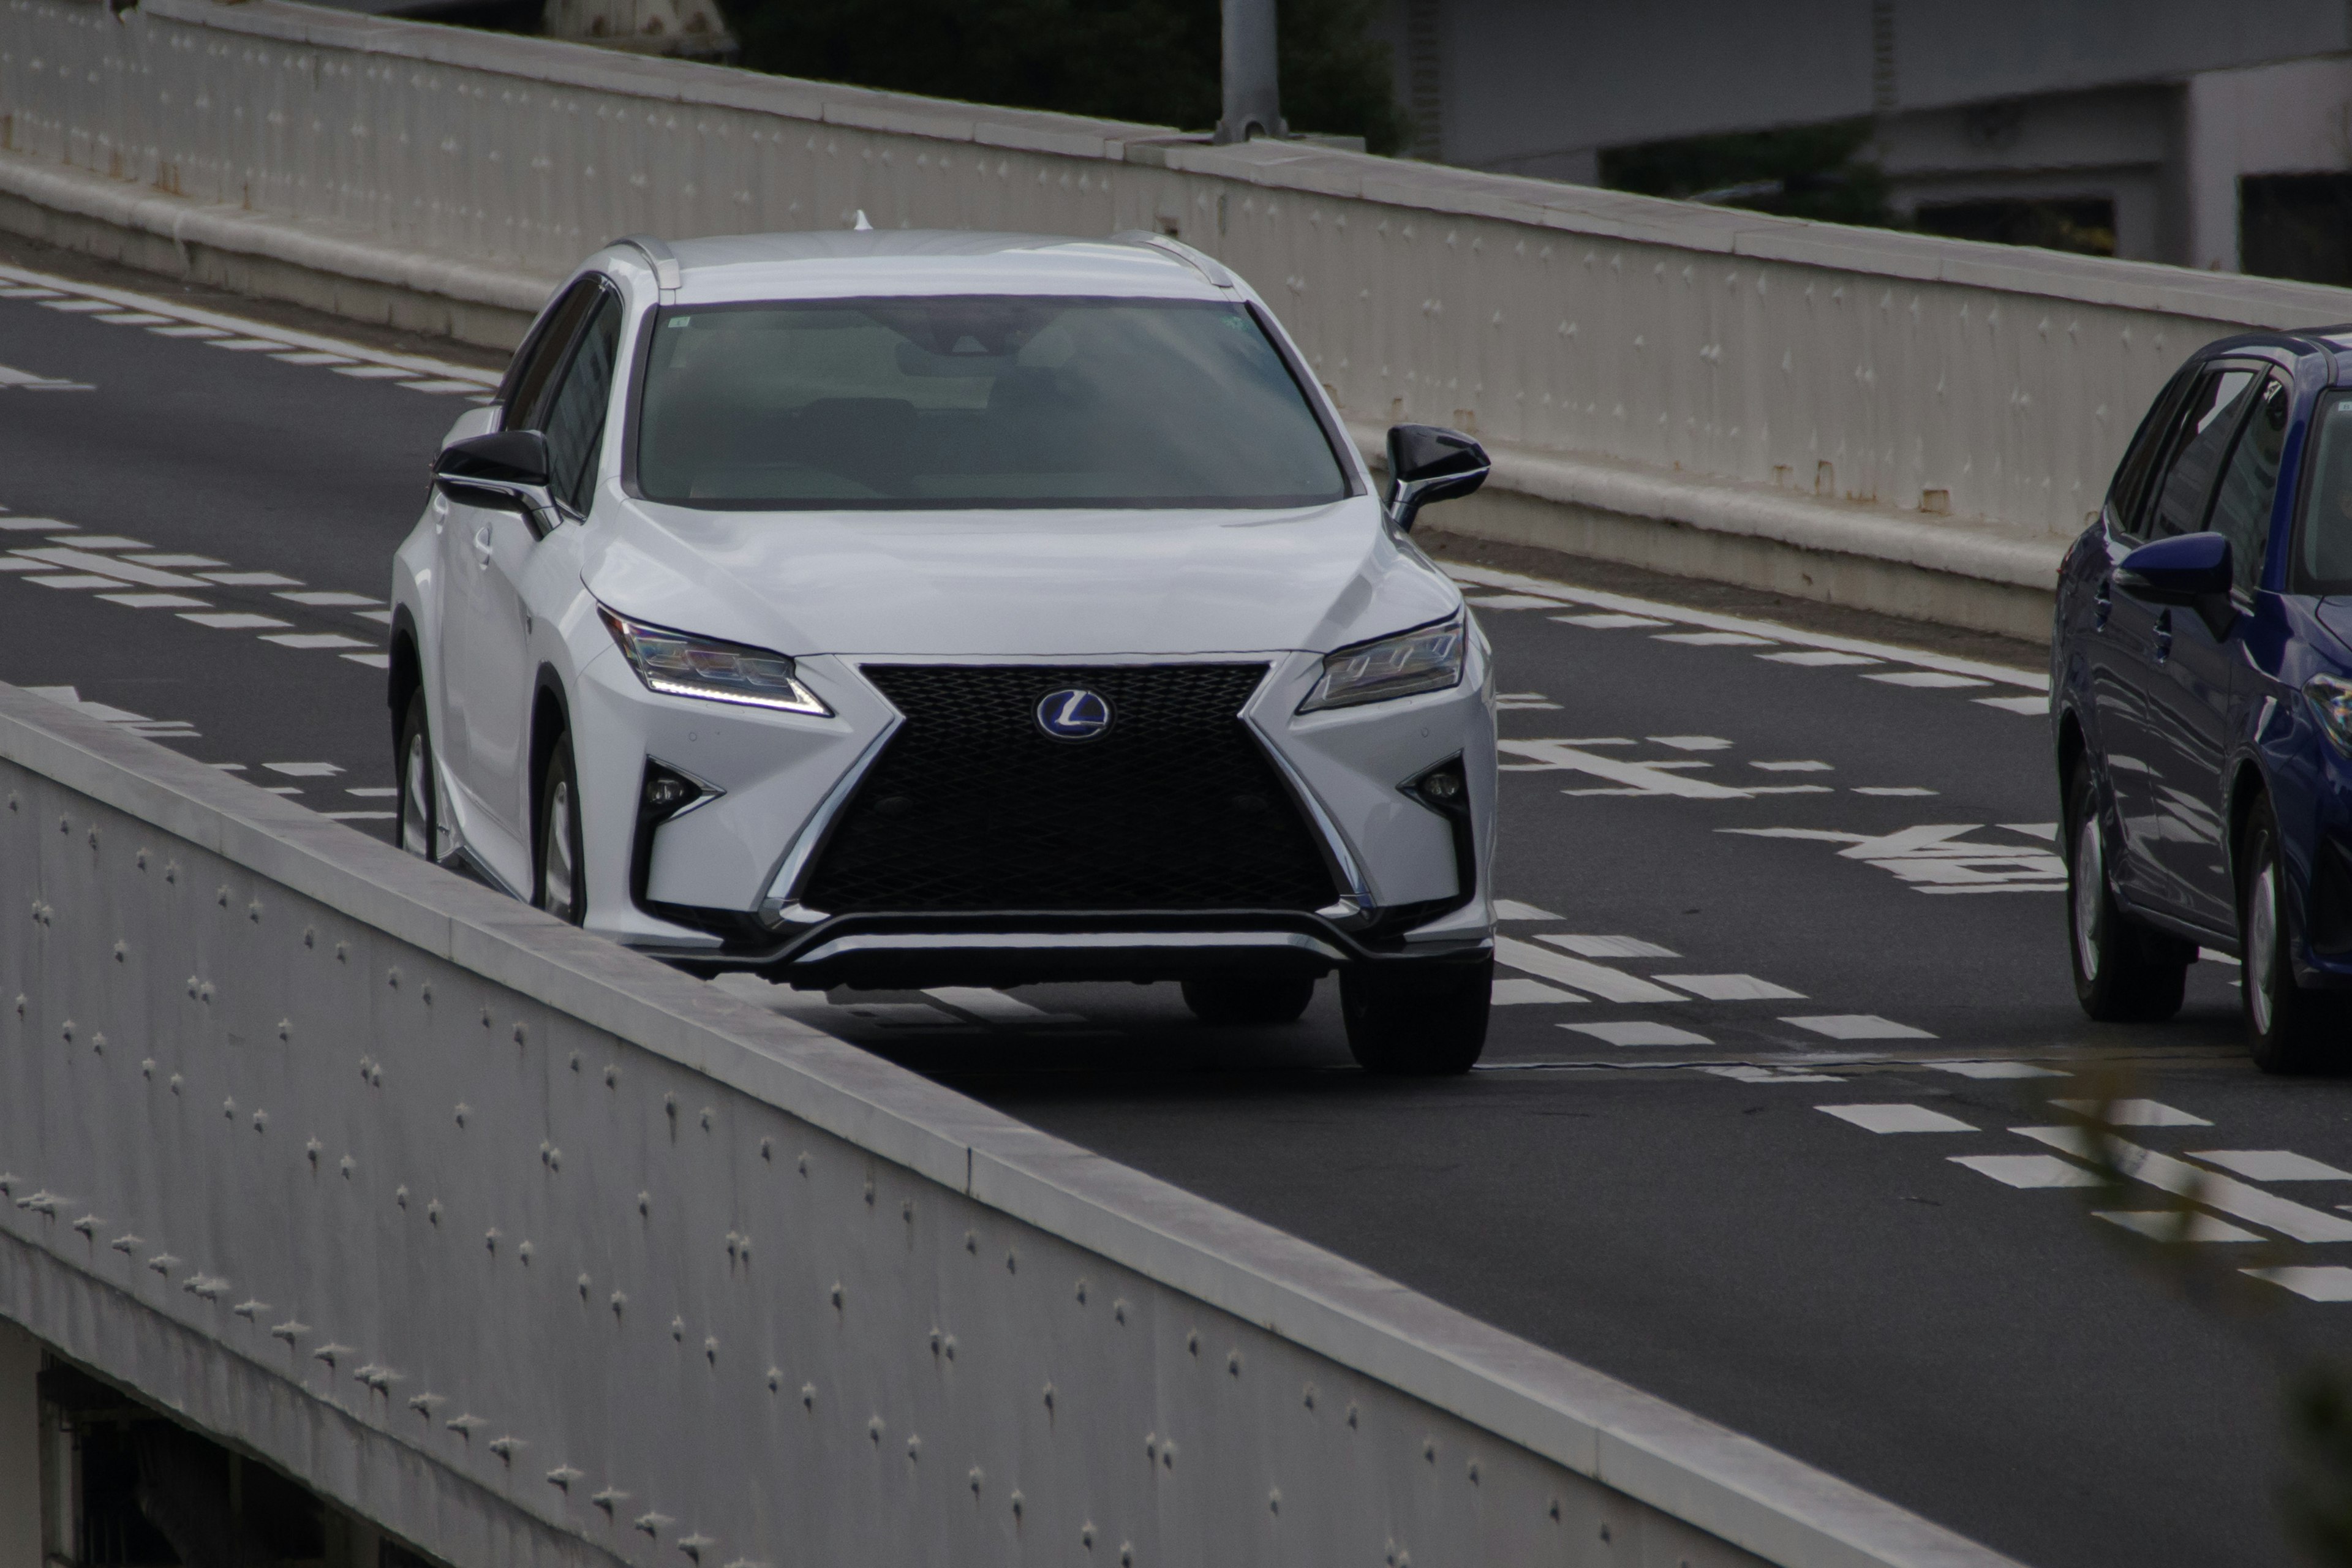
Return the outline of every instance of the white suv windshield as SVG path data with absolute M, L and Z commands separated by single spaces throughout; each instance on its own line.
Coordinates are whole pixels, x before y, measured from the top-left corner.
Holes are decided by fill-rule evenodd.
M 1350 492 L 1333 446 L 1274 343 L 1246 309 L 1208 302 L 1010 297 L 936 297 L 664 309 L 653 323 L 641 394 L 634 479 L 646 499 L 703 508 L 908 510 L 982 507 L 1270 508 L 1327 503 Z

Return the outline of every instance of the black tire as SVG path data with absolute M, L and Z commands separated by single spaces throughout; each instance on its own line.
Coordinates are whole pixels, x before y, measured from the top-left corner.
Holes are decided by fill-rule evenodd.
M 394 831 L 394 845 L 428 860 L 436 859 L 439 834 L 437 781 L 425 696 L 421 688 L 410 695 L 399 731 L 394 759 L 398 790 Z
M 542 782 L 534 828 L 534 905 L 573 925 L 583 924 L 587 908 L 577 776 L 568 731 L 557 737 Z
M 1201 1022 L 1213 1026 L 1277 1026 L 1294 1023 L 1304 1014 L 1314 995 L 1315 979 L 1307 976 L 1265 976 L 1243 974 L 1221 974 L 1185 979 L 1181 985 L 1184 1003 Z
M 1435 1076 L 1465 1073 L 1477 1062 L 1485 1046 L 1493 983 L 1492 956 L 1476 963 L 1418 961 L 1353 964 L 1342 971 L 1340 990 L 1344 1022 L 1351 1055 L 1366 1071 L 1386 1075 Z
M 2293 973 L 2287 884 L 2280 858 L 2278 827 L 2267 798 L 2255 802 L 2242 833 L 2237 859 L 2242 965 L 2242 1006 L 2252 1059 L 2262 1071 L 2271 1074 L 2298 1074 L 2317 1070 L 2341 1051 L 2347 1013 L 2340 996 L 2299 986 Z
M 2067 923 L 2070 958 L 2077 1000 L 2089 1018 L 2105 1022 L 2152 1022 L 2171 1018 L 2182 1005 L 2188 964 L 2195 956 L 2192 945 L 2135 920 L 2117 904 L 2108 871 L 2108 847 L 2090 767 L 2078 763 L 2068 781 L 2063 847 L 2068 875 Z

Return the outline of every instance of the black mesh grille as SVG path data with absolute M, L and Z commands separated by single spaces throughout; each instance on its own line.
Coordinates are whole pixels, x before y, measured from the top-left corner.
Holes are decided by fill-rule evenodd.
M 1014 910 L 1313 910 L 1331 902 L 1334 886 L 1313 837 L 1281 778 L 1237 716 L 1267 669 L 1258 664 L 1139 667 L 866 667 L 865 673 L 906 718 L 838 820 L 801 895 L 805 904 L 830 912 Z M 1108 699 L 1113 721 L 1098 737 L 1077 744 L 1046 738 L 1034 716 L 1045 695 L 1079 686 Z

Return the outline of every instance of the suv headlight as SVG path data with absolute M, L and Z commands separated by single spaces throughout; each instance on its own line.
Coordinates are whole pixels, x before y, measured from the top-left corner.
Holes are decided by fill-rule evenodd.
M 1448 620 L 1335 652 L 1324 658 L 1322 677 L 1297 710 L 1302 713 L 1388 700 L 1454 687 L 1462 679 L 1466 645 L 1465 620 L 1459 612 Z
M 2304 692 L 2327 737 L 2340 752 L 2352 756 L 2352 681 L 2327 674 L 2312 677 L 2304 689 Z
M 709 639 L 636 623 L 599 604 L 598 613 L 635 673 L 649 689 L 656 692 L 817 716 L 831 716 L 827 705 L 797 679 L 793 658 L 770 651 Z

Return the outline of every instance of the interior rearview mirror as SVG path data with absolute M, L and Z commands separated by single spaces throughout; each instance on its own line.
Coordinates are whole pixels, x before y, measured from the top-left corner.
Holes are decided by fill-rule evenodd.
M 458 441 L 443 449 L 434 468 L 436 489 L 455 501 L 521 512 L 536 536 L 543 537 L 560 519 L 550 489 L 550 456 L 544 435 L 535 430 L 498 431 Z
M 1391 487 L 1388 508 L 1390 519 L 1400 530 L 1410 531 L 1421 508 L 1432 502 L 1467 496 L 1479 489 L 1490 471 L 1490 460 L 1476 440 L 1458 431 L 1432 426 L 1399 425 L 1389 430 L 1386 445 Z

